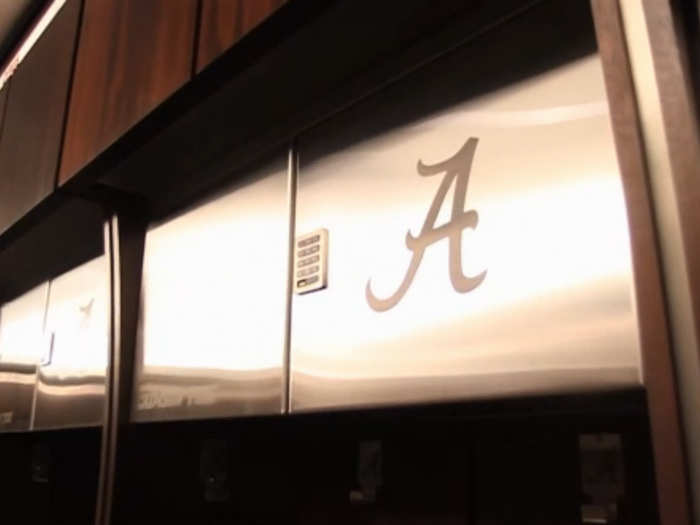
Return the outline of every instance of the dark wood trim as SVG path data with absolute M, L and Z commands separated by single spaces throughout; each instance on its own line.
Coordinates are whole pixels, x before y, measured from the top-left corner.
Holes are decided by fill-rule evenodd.
M 6 104 L 7 99 L 10 85 L 9 79 L 4 86 L 0 87 L 0 141 L 2 140 L 3 128 L 3 124 L 7 105 Z
M 694 96 L 693 79 L 684 35 L 677 5 L 669 0 L 643 0 L 654 66 L 661 103 L 664 126 L 681 226 L 693 311 L 695 333 L 700 335 L 700 131 L 697 116 L 697 102 Z
M 78 0 L 80 4 L 78 10 L 76 32 L 74 45 L 67 91 L 64 105 L 65 109 L 61 128 L 59 144 L 60 144 L 57 160 L 54 178 L 54 188 L 58 188 L 59 184 L 59 172 L 63 157 L 64 146 L 67 130 L 69 113 L 69 109 L 71 105 L 73 88 L 77 61 L 81 38 L 84 12 L 85 8 L 85 0 Z
M 7 98 L 0 153 L 0 230 L 4 230 L 53 192 L 58 165 L 69 84 L 72 70 L 81 0 L 67 0 L 50 24 L 15 71 L 12 78 L 12 86 Z
M 12 31 L 0 44 L 0 88 L 9 81 L 21 61 L 24 57 L 19 55 L 20 50 L 27 41 L 40 38 L 43 32 L 53 20 L 47 16 L 58 0 L 39 0 L 26 7 L 15 22 Z M 27 51 L 31 50 L 30 46 Z
M 647 168 L 634 87 L 618 0 L 591 0 L 610 107 L 618 157 L 628 209 L 641 347 L 644 369 L 656 474 L 659 514 L 662 525 L 691 525 L 691 518 L 687 464 L 670 336 L 655 223 L 653 217 Z
M 195 24 L 194 28 L 193 47 L 191 55 L 192 58 L 191 63 L 191 67 L 190 78 L 194 77 L 198 71 L 198 54 L 202 37 L 202 28 L 203 6 L 204 0 L 197 0 Z
M 79 48 L 74 69 L 70 104 L 58 177 L 59 183 L 63 184 L 175 91 L 191 79 L 193 42 L 195 30 L 197 0 L 148 0 L 86 0 L 83 11 Z
M 146 215 L 132 209 L 127 212 L 118 212 L 113 215 L 105 229 L 105 242 L 110 261 L 110 353 L 108 369 L 108 387 L 103 435 L 96 515 L 96 524 L 109 525 L 118 495 L 118 491 L 124 488 L 117 482 L 123 462 L 119 460 L 124 451 L 124 438 L 130 420 L 133 379 L 144 247 L 147 220 Z
M 286 0 L 201 0 L 201 12 L 200 25 L 201 37 L 195 50 L 195 73 L 204 69 L 215 59 L 239 40 L 247 33 L 282 6 Z

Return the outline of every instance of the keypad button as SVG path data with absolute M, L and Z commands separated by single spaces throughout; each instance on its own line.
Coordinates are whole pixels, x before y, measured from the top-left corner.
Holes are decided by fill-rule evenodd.
M 320 241 L 320 235 L 315 235 L 313 236 L 302 240 L 297 242 L 297 247 L 302 248 L 318 242 Z
M 318 262 L 320 258 L 318 255 L 310 257 L 300 260 L 298 264 L 298 267 L 304 267 L 314 263 Z

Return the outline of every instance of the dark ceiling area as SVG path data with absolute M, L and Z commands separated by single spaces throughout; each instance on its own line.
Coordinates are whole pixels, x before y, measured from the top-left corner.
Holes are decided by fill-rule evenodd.
M 24 34 L 27 28 L 31 25 L 35 18 L 46 4 L 46 0 L 0 0 L 0 68 L 2 68 L 18 42 Z

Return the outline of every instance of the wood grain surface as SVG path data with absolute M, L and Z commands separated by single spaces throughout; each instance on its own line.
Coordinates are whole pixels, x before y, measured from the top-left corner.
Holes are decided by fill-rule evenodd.
M 200 71 L 227 49 L 281 6 L 286 0 L 202 0 L 199 34 L 199 40 L 197 48 L 196 70 Z
M 0 232 L 3 231 L 43 199 L 54 189 L 64 126 L 64 122 L 80 9 L 81 0 L 69 0 L 14 73 L 8 88 L 2 137 L 0 143 Z
M 59 179 L 62 184 L 152 110 L 189 79 L 191 75 L 197 7 L 197 0 L 86 0 L 84 9 Z

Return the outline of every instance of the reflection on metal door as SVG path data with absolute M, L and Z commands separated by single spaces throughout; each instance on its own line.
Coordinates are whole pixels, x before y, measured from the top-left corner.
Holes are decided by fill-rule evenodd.
M 591 55 L 446 108 L 438 107 L 402 121 L 402 109 L 421 104 L 428 107 L 443 88 L 425 81 L 392 96 L 391 90 L 314 130 L 301 141 L 296 224 L 297 235 L 323 227 L 329 230 L 328 288 L 317 293 L 294 296 L 292 323 L 292 410 L 626 388 L 640 385 L 640 365 L 627 220 L 599 58 Z M 468 75 L 453 67 L 440 78 L 446 89 L 458 90 Z
M 108 319 L 107 315 L 108 279 L 107 257 L 101 256 L 66 273 L 51 281 L 45 330 L 47 344 L 39 367 L 36 404 L 33 428 L 39 429 L 101 425 L 103 419 L 105 388 L 105 378 L 108 355 Z
M 288 222 L 287 171 L 284 158 L 256 172 L 224 193 L 149 230 L 146 241 L 133 420 L 152 420 L 221 417 L 245 414 L 281 413 L 282 373 L 288 255 Z
M 15 430 L 28 430 L 30 426 L 35 387 L 37 363 L 46 346 L 46 341 L 43 336 L 43 330 L 48 290 L 48 284 L 42 284 L 14 300 L 3 305 L 0 309 L 0 431 Z

